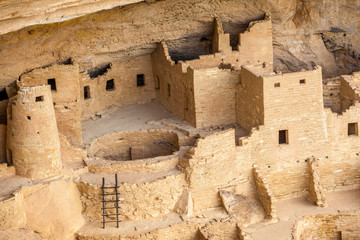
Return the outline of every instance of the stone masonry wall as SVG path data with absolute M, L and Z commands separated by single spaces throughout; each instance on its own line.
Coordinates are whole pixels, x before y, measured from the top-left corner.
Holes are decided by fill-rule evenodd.
M 230 124 L 235 123 L 235 88 L 239 81 L 240 75 L 240 71 L 227 69 L 212 68 L 210 69 L 204 69 L 194 70 L 194 86 L 195 104 L 196 126 L 200 128 L 212 126 Z
M 338 214 L 318 215 L 310 216 L 306 216 L 296 222 L 293 233 L 293 239 L 296 240 L 319 239 L 335 239 L 339 240 L 342 239 L 342 232 L 349 233 L 354 233 L 355 238 L 348 238 L 351 239 L 358 239 L 360 236 L 359 227 L 360 229 L 360 216 L 359 212 L 345 212 Z
M 194 83 L 193 84 L 194 75 L 193 71 L 188 65 L 181 61 L 176 64 L 175 62 L 171 60 L 167 46 L 165 42 L 161 42 L 153 53 L 152 56 L 152 65 L 154 76 L 156 91 L 156 98 L 166 109 L 174 114 L 179 116 L 187 121 L 190 125 L 195 126 L 196 124 L 195 116 Z
M 188 159 L 180 159 L 180 164 L 184 169 L 186 174 L 186 178 L 190 185 L 190 191 L 192 195 L 194 203 L 194 211 L 200 211 L 208 208 L 220 206 L 221 204 L 221 200 L 219 194 L 220 189 L 235 185 L 241 171 L 239 161 L 237 161 L 236 156 L 234 136 L 234 129 L 220 132 L 204 137 L 198 140 L 196 146 L 190 150 Z
M 21 75 L 17 84 L 20 88 L 33 86 L 48 85 L 48 81 L 55 81 L 55 88 L 51 91 L 54 104 L 57 126 L 60 133 L 67 137 L 68 141 L 73 145 L 78 146 L 82 144 L 81 113 L 80 93 L 79 76 L 79 68 L 77 63 L 72 63 L 74 64 L 55 65 L 48 67 L 35 69 L 28 73 Z
M 340 77 L 335 77 L 337 78 L 328 79 L 324 79 L 323 82 L 323 87 L 324 107 L 326 108 L 330 108 L 333 112 L 337 112 L 339 113 L 341 112 L 340 105 Z
M 145 103 L 155 98 L 155 91 L 151 60 L 151 56 L 149 55 L 139 57 L 130 59 L 126 61 L 116 62 L 112 62 L 105 71 L 107 72 L 93 78 L 92 78 L 86 73 L 82 73 L 80 77 L 80 89 L 82 108 L 82 119 L 87 119 L 95 114 L 104 112 L 107 108 L 118 107 L 126 105 Z M 144 78 L 144 86 L 138 86 L 137 77 L 143 74 Z M 112 79 L 115 87 L 106 89 L 107 81 L 111 81 Z M 85 91 L 84 87 L 88 87 L 89 91 L 89 98 L 85 99 Z
M 58 175 L 62 169 L 62 163 L 60 153 L 60 143 L 58 133 L 50 86 L 27 87 L 23 87 L 16 96 L 11 98 L 9 102 L 8 111 L 7 140 L 7 154 L 8 162 L 14 165 L 18 175 L 34 179 L 46 179 Z

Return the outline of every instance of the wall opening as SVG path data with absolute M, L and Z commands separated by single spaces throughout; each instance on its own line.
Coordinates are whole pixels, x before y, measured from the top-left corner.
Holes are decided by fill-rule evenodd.
M 304 79 L 300 79 L 299 82 L 301 84 L 305 84 L 306 82 L 306 80 Z
M 279 133 L 279 144 L 287 144 L 289 143 L 288 138 L 288 130 L 280 130 Z
M 29 116 L 26 117 L 28 118 L 26 119 L 31 120 L 31 117 Z
M 356 135 L 357 137 L 358 133 L 358 123 L 348 123 L 348 133 L 349 137 L 351 135 Z
M 171 95 L 171 87 L 169 83 L 168 85 L 168 97 L 172 96 Z
M 189 108 L 188 104 L 189 105 L 188 97 L 186 95 L 185 100 L 185 110 L 188 110 Z
M 13 163 L 12 150 L 8 149 L 7 150 L 7 157 L 8 163 L 9 165 L 13 165 Z
M 137 77 L 137 85 L 138 87 L 146 85 L 145 84 L 145 78 L 144 74 L 138 74 Z
M 0 101 L 8 99 L 8 94 L 7 96 L 6 88 L 4 88 L 4 89 L 0 91 Z
M 55 78 L 50 78 L 52 79 L 48 79 L 48 86 L 49 84 L 51 86 L 51 90 L 54 91 L 58 90 L 57 89 L 56 86 L 56 82 Z
M 35 100 L 36 102 L 40 102 L 44 101 L 44 96 L 37 96 Z
M 157 75 L 156 77 L 155 82 L 155 89 L 158 89 L 156 90 L 160 89 L 160 79 Z
M 280 87 L 280 83 L 276 83 L 275 82 L 274 87 Z
M 109 79 L 111 80 L 107 80 L 106 83 L 106 91 L 111 91 L 115 90 L 114 79 Z
M 90 98 L 90 87 L 88 86 L 84 86 L 84 98 L 85 100 Z

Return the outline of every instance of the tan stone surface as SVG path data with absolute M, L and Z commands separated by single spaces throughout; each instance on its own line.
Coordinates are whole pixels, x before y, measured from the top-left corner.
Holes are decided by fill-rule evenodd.
M 0 240 L 42 240 L 42 238 L 36 233 L 31 230 L 22 228 L 23 229 L 12 230 L 8 230 L 0 229 Z
M 80 195 L 75 184 L 71 182 L 63 180 L 61 180 L 41 185 L 34 188 L 30 187 L 24 189 L 24 204 L 26 211 L 27 221 L 27 225 L 36 232 L 44 239 L 64 240 L 73 239 L 73 234 L 85 223 L 82 214 L 82 206 L 80 200 Z

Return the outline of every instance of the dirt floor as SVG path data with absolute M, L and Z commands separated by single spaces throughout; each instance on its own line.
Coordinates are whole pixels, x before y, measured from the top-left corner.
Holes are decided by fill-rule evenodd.
M 153 128 L 154 127 L 145 123 L 152 120 L 157 121 L 162 119 L 167 118 L 173 117 L 173 115 L 166 110 L 156 101 L 152 101 L 144 104 L 140 104 L 127 106 L 119 108 L 114 111 L 110 113 L 107 113 L 96 118 L 87 120 L 82 122 L 83 135 L 83 139 L 84 143 L 88 143 L 93 139 L 113 132 L 130 131 L 135 131 L 145 129 Z

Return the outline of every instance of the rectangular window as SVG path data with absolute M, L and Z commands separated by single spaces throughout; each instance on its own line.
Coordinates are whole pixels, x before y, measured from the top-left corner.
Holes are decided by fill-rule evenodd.
M 171 87 L 169 83 L 168 85 L 168 97 L 172 96 L 171 95 Z
M 138 87 L 146 85 L 145 84 L 145 78 L 144 74 L 138 74 L 137 77 L 137 85 Z
M 35 100 L 36 102 L 40 102 L 44 101 L 44 96 L 37 96 Z
M 276 83 L 275 82 L 274 87 L 280 87 L 280 83 Z
M 109 79 L 111 80 L 107 80 L 106 85 L 106 91 L 111 91 L 115 90 L 114 79 Z
M 348 135 L 351 136 L 349 135 L 353 135 L 357 136 L 358 134 L 358 123 L 348 123 Z
M 302 79 L 300 80 L 299 81 L 300 84 L 305 84 L 306 82 L 306 80 L 304 79 Z
M 52 79 L 48 79 L 48 85 L 52 86 L 51 87 L 52 92 L 53 91 L 57 91 L 56 85 L 56 81 L 55 78 L 50 78 Z
M 160 89 L 160 79 L 157 75 L 156 77 L 155 82 L 155 89 Z
M 288 130 L 280 130 L 279 133 L 279 144 L 287 144 L 289 143 L 288 138 Z
M 90 87 L 88 86 L 84 86 L 84 98 L 85 100 L 90 98 Z

